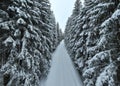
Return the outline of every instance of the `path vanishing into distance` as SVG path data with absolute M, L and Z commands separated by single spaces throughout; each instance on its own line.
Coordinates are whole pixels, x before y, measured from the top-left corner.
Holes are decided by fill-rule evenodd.
M 81 79 L 78 77 L 80 77 L 77 71 L 76 71 L 74 66 L 68 54 L 64 44 L 64 41 L 62 41 L 56 50 L 53 55 L 52 64 L 50 71 L 48 75 L 48 77 L 43 86 L 83 86 Z

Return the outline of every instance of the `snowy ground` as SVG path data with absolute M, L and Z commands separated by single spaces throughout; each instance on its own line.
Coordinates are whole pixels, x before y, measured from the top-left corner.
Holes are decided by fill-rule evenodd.
M 50 72 L 47 79 L 44 84 L 41 85 L 44 86 L 83 86 L 83 85 L 80 78 L 78 77 L 80 77 L 76 71 L 72 62 L 66 50 L 64 45 L 64 41 L 62 41 L 53 55 L 52 66 L 50 70 Z

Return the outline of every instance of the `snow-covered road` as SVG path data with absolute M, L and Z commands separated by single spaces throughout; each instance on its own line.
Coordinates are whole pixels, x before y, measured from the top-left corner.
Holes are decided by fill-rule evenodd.
M 52 62 L 52 64 L 49 75 L 48 76 L 46 83 L 45 81 L 45 86 L 83 86 L 83 85 L 80 78 L 78 77 L 80 77 L 76 71 L 72 62 L 65 48 L 64 41 L 62 41 L 55 52 L 54 51 Z

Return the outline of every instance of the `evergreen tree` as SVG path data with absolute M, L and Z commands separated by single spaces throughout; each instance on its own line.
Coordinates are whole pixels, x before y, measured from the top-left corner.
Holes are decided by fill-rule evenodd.
M 78 16 L 73 17 L 72 15 L 68 20 L 65 33 L 65 40 L 66 46 L 70 55 L 73 59 L 74 62 L 76 66 L 83 78 L 85 86 L 119 86 L 120 79 L 118 78 L 119 76 L 119 61 L 120 41 L 118 37 L 118 34 L 120 30 L 119 25 L 120 12 L 119 11 L 119 5 L 120 3 L 117 3 L 117 6 L 115 0 L 94 0 L 96 1 L 90 0 L 85 0 L 85 4 L 84 8 L 82 8 Z
M 0 84 L 6 86 L 39 86 L 39 83 L 40 79 L 47 76 L 50 66 L 51 54 L 56 47 L 53 47 L 58 45 L 58 38 L 53 38 L 58 34 L 53 32 L 57 32 L 56 24 L 55 19 L 53 13 L 50 9 L 50 4 L 48 0 L 33 0 L 35 1 L 29 0 L 1 0 L 0 3 L 0 77 L 1 75 L 0 80 L 2 80 Z M 53 44 L 54 40 L 57 43 Z
M 57 30 L 57 34 L 58 42 L 62 40 L 63 39 L 63 35 L 61 30 L 59 26 L 59 24 L 58 22 L 56 26 Z
M 73 12 L 74 15 L 78 15 L 80 13 L 81 7 L 81 1 L 80 0 L 76 0 L 75 5 Z

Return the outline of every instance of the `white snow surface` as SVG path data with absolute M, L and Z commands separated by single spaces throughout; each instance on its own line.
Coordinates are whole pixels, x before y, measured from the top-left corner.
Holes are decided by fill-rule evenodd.
M 70 58 L 66 50 L 64 43 L 64 41 L 62 41 L 55 52 L 54 52 L 52 60 L 52 65 L 46 81 L 45 81 L 44 85 L 42 83 L 42 86 L 84 86 L 83 85 L 79 75 L 74 66 L 71 59 Z

